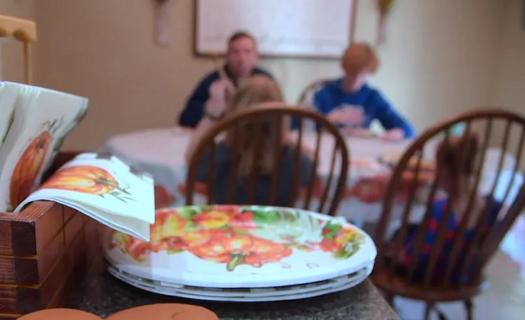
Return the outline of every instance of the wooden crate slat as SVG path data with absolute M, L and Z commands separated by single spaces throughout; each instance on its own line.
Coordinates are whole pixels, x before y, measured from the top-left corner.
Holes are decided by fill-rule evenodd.
M 6 223 L 4 223 L 0 220 L 0 254 L 10 254 L 12 253 L 11 236 L 11 228 L 10 224 Z M 0 219 L 1 219 L 2 214 L 0 214 Z
M 14 259 L 9 258 L 5 258 L 0 256 L 0 283 L 15 283 L 16 281 L 15 263 Z
M 0 256 L 0 284 L 17 284 L 28 285 L 41 283 L 43 279 L 45 279 L 58 259 L 63 256 L 65 248 L 65 238 L 64 231 L 60 230 L 46 246 L 40 250 L 40 254 L 30 257 Z
M 83 264 L 85 256 L 84 254 L 85 240 L 83 219 L 82 215 L 78 215 L 71 219 L 64 230 L 68 230 L 72 238 L 69 246 L 57 260 L 56 263 L 48 277 L 39 285 L 26 286 L 22 285 L 0 285 L 0 309 L 5 314 L 13 314 L 26 313 L 46 307 L 52 303 L 61 304 L 60 297 L 57 297 L 57 292 L 65 291 L 73 278 L 77 276 L 76 272 Z M 65 232 L 60 234 L 58 238 L 63 238 L 62 243 L 65 243 Z M 63 292 L 61 298 L 63 301 Z M 76 234 L 75 238 L 72 234 Z
M 15 319 L 24 313 L 49 306 L 60 306 L 68 290 L 75 285 L 75 279 L 83 275 L 81 268 L 85 267 L 86 251 L 86 228 L 91 220 L 80 214 L 75 210 L 50 201 L 39 201 L 31 204 L 19 213 L 0 213 L 0 320 Z M 50 174 L 66 161 L 74 157 L 78 152 L 60 152 L 48 174 Z M 99 242 L 97 237 L 94 241 Z
M 20 286 L 17 288 L 18 294 L 17 300 L 18 304 L 17 308 L 14 312 L 26 313 L 41 309 L 48 305 L 55 291 L 60 288 L 65 280 L 63 275 L 67 274 L 67 266 L 66 261 L 60 260 L 57 265 L 47 279 L 43 282 L 41 286 L 35 288 Z
M 70 247 L 73 241 L 73 240 L 77 238 L 79 233 L 83 227 L 84 225 L 84 221 L 82 218 L 82 214 L 77 213 L 77 214 L 72 217 L 66 224 L 64 231 L 65 247 L 68 248 Z
M 33 258 L 14 258 L 16 270 L 16 284 L 36 284 L 40 283 L 48 276 L 56 262 L 59 259 L 65 254 L 65 246 L 63 232 L 57 234 L 45 249 L 41 253 Z
M 48 308 L 54 308 L 63 305 L 65 296 L 67 292 L 74 288 L 75 284 L 78 283 L 79 278 L 82 276 L 85 265 L 86 256 L 83 250 L 85 247 L 85 234 L 81 234 L 77 239 L 75 239 L 72 245 L 72 250 L 67 251 L 67 260 L 71 266 L 69 274 L 63 284 L 62 287 L 57 290 L 55 294 L 51 299 L 47 307 Z
M 64 224 L 66 224 L 70 219 L 79 214 L 75 209 L 68 207 L 63 207 L 64 220 Z
M 0 230 L 9 235 L 1 238 L 0 255 L 10 255 L 22 257 L 27 257 L 34 256 L 47 245 L 60 230 L 63 226 L 64 221 L 63 206 L 57 203 L 45 201 L 39 201 L 31 204 L 20 213 L 0 213 Z

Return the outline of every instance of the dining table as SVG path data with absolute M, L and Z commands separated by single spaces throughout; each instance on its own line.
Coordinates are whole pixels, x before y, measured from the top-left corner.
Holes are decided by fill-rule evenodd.
M 165 197 L 165 206 L 178 206 L 185 205 L 184 193 L 187 171 L 186 152 L 193 130 L 177 126 L 141 130 L 113 135 L 101 146 L 100 151 L 112 154 L 139 170 L 151 174 L 156 184 L 156 193 Z M 376 224 L 381 215 L 385 186 L 397 162 L 414 140 L 408 139 L 394 141 L 386 140 L 380 137 L 371 135 L 361 136 L 343 135 L 350 155 L 350 166 L 341 203 L 338 208 L 337 215 L 345 217 L 354 224 L 361 227 L 368 223 Z M 485 157 L 485 164 L 481 175 L 480 188 L 481 193 L 489 192 L 494 180 L 501 150 L 489 148 Z M 320 145 L 318 174 L 322 177 L 327 176 L 330 169 L 333 141 L 322 136 Z M 514 158 L 506 155 L 504 159 L 501 177 L 496 181 L 495 198 L 502 198 L 513 173 Z M 438 140 L 432 140 L 425 149 L 422 157 L 427 166 L 432 168 Z M 517 174 L 507 201 L 510 203 L 525 180 L 522 174 Z M 313 149 L 316 139 L 316 133 L 305 131 L 302 138 L 305 149 Z M 412 217 L 416 223 L 424 213 L 424 205 L 416 203 Z M 291 132 L 288 137 L 292 140 L 297 138 L 297 133 Z
M 175 126 L 149 129 L 119 134 L 110 137 L 100 149 L 104 152 L 109 152 L 139 170 L 147 172 L 152 175 L 159 190 L 169 198 L 168 205 L 173 206 L 185 205 L 184 190 L 187 171 L 187 162 L 185 154 L 193 130 Z M 383 179 L 391 174 L 392 164 L 382 160 L 394 158 L 400 155 L 412 141 L 411 140 L 389 141 L 374 137 L 364 137 L 346 136 L 345 140 L 350 153 L 350 168 L 342 201 L 337 214 L 350 219 L 355 224 L 360 225 L 368 221 L 377 221 L 381 212 L 382 193 L 378 193 L 376 189 L 368 187 L 368 183 L 376 179 Z M 328 175 L 333 141 L 323 138 L 320 147 L 320 154 L 318 171 L 321 176 Z M 315 134 L 305 132 L 303 144 L 308 148 L 313 148 L 315 141 Z M 293 132 L 289 137 L 294 137 Z

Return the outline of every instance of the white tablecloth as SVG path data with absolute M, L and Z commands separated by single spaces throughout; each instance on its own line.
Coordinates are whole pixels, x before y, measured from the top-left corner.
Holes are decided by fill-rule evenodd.
M 185 201 L 178 188 L 186 181 L 187 167 L 185 157 L 185 152 L 191 136 L 191 130 L 175 127 L 167 127 L 115 135 L 106 142 L 102 149 L 115 155 L 139 169 L 152 174 L 156 184 L 163 186 L 166 190 L 175 196 L 175 201 L 172 205 L 183 205 Z M 390 174 L 391 169 L 379 161 L 380 158 L 400 154 L 407 148 L 411 141 L 388 142 L 380 139 L 347 137 L 346 142 L 350 152 L 351 164 L 347 183 L 349 188 L 362 179 Z M 361 224 L 365 221 L 374 222 L 378 220 L 381 209 L 381 202 L 364 202 L 354 197 L 345 197 L 337 213 L 351 219 L 354 223 Z M 491 188 L 499 154 L 498 150 L 488 150 L 480 187 L 482 195 Z M 332 145 L 333 141 L 323 138 L 320 152 L 319 171 L 321 176 L 329 170 Z M 511 175 L 511 169 L 514 163 L 511 157 L 504 162 L 504 171 L 496 189 L 496 198 L 502 198 Z M 513 199 L 519 187 L 523 182 L 523 176 L 519 175 L 515 182 L 508 200 Z M 314 146 L 314 135 L 305 134 L 303 143 L 307 146 Z M 425 158 L 433 158 L 432 146 L 425 154 Z
M 176 205 L 184 205 L 184 199 L 178 191 L 178 187 L 185 182 L 187 167 L 184 155 L 191 135 L 191 131 L 177 127 L 168 127 L 115 135 L 108 140 L 103 147 L 103 151 L 110 152 L 139 169 L 150 173 L 154 178 L 156 183 L 161 185 L 176 196 Z M 411 141 L 387 142 L 379 139 L 361 138 L 346 138 L 351 158 L 351 166 L 347 184 L 352 185 L 361 178 L 390 173 L 390 169 L 378 161 L 379 157 L 391 154 L 401 154 Z M 380 212 L 381 203 L 364 203 L 355 199 L 346 199 L 340 208 L 339 213 L 350 218 L 355 222 L 366 220 L 376 221 Z M 321 144 L 319 168 L 321 175 L 329 170 L 332 142 L 324 137 Z M 314 137 L 305 134 L 304 141 L 305 146 L 314 146 Z

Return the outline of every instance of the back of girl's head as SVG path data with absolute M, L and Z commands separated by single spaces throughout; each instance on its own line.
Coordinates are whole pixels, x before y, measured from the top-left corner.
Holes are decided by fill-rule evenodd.
M 228 112 L 235 112 L 247 109 L 265 102 L 282 101 L 283 99 L 281 91 L 276 82 L 266 76 L 260 75 L 254 75 L 242 81 L 232 98 Z
M 438 170 L 445 171 L 450 177 L 469 176 L 473 173 L 474 168 L 474 164 L 478 150 L 478 136 L 472 133 L 465 133 L 461 136 L 443 140 L 437 147 L 436 158 L 436 162 Z
M 264 117 L 258 117 L 238 123 L 237 129 L 228 133 L 228 140 L 230 143 L 236 139 L 238 143 L 241 154 L 238 171 L 242 175 L 248 175 L 254 167 L 259 172 L 266 173 L 270 172 L 272 167 L 275 144 L 280 143 L 281 136 L 283 128 L 279 127 Z M 276 83 L 271 79 L 265 76 L 260 75 L 256 75 L 248 78 L 241 82 L 239 87 L 230 102 L 228 114 L 231 115 L 244 110 L 260 107 L 265 103 L 272 102 L 279 102 L 283 100 L 281 91 Z

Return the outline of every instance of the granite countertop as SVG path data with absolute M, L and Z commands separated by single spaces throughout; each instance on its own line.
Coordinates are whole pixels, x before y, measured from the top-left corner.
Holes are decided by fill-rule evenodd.
M 91 270 L 67 300 L 66 306 L 88 311 L 104 317 L 120 310 L 135 306 L 160 302 L 183 303 L 200 305 L 214 311 L 222 319 L 287 319 L 291 320 L 314 319 L 400 319 L 383 298 L 377 289 L 368 280 L 355 287 L 341 292 L 308 299 L 274 302 L 245 303 L 233 302 L 229 303 L 204 301 L 165 296 L 147 292 L 129 285 L 115 278 L 101 268 L 102 270 Z
M 340 292 L 307 299 L 273 302 L 260 302 L 256 303 L 238 302 L 216 302 L 187 299 L 156 294 L 138 289 L 115 278 L 105 271 L 105 264 L 101 256 L 100 249 L 92 248 L 86 253 L 89 258 L 89 266 L 85 272 L 85 276 L 75 287 L 66 300 L 65 306 L 91 312 L 104 317 L 123 309 L 146 304 L 167 302 L 174 303 L 185 303 L 203 306 L 215 312 L 222 319 L 285 319 L 289 320 L 310 319 L 399 319 L 398 315 L 391 308 L 371 282 L 367 280 L 355 287 Z M 96 237 L 94 232 L 89 235 Z

